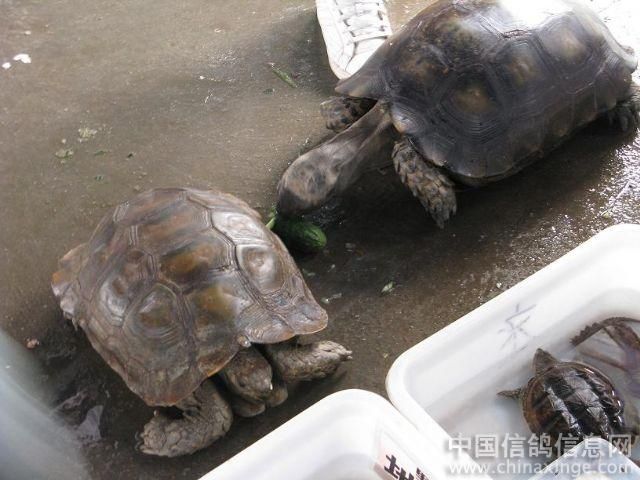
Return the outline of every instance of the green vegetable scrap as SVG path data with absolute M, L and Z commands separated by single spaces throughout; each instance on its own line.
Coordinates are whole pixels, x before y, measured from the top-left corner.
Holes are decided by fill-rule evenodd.
M 286 72 L 282 70 L 277 67 L 272 63 L 268 63 L 273 73 L 284 82 L 292 88 L 297 88 L 298 86 L 291 76 Z
M 288 247 L 295 250 L 306 253 L 316 253 L 321 251 L 325 248 L 327 241 L 325 234 L 320 228 L 310 222 L 300 219 L 295 219 L 285 218 L 272 211 L 270 218 L 266 226 L 279 236 Z
M 275 218 L 276 217 L 272 218 L 267 222 L 266 226 L 269 230 L 273 230 L 273 229 L 275 225 Z

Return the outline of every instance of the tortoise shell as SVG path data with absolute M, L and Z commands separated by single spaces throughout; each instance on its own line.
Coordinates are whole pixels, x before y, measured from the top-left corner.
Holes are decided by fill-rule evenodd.
M 524 416 L 532 433 L 539 435 L 549 435 L 554 446 L 561 437 L 581 440 L 588 436 L 598 436 L 607 440 L 616 435 L 626 435 L 631 434 L 624 421 L 624 403 L 609 379 L 595 368 L 579 362 L 560 362 L 544 351 L 538 350 L 535 361 L 536 373 L 523 390 L 522 395 L 522 403 Z
M 533 2 L 518 0 L 439 0 L 422 11 L 400 31 L 388 39 L 356 74 L 338 84 L 336 91 L 347 96 L 371 98 L 388 102 L 394 125 L 426 159 L 446 169 L 461 182 L 474 185 L 501 178 L 521 169 L 534 158 L 554 148 L 566 137 L 628 97 L 632 73 L 638 66 L 631 49 L 621 46 L 594 12 L 577 2 L 566 0 L 540 0 Z
M 254 343 L 277 343 L 300 334 L 310 334 L 323 329 L 327 323 L 327 313 L 316 303 L 295 263 L 280 240 L 265 227 L 257 213 L 241 200 L 227 194 L 190 189 L 157 189 L 143 193 L 111 210 L 102 220 L 88 242 L 72 250 L 60 260 L 60 270 L 53 275 L 52 286 L 64 313 L 85 331 L 92 345 L 133 391 L 150 405 L 172 405 L 192 393 L 203 380 L 219 371 L 240 349 Z

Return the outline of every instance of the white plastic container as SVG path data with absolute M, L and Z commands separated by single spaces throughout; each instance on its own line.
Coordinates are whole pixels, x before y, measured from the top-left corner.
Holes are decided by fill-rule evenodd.
M 387 392 L 394 406 L 408 418 L 422 434 L 432 438 L 450 439 L 452 435 L 466 437 L 481 435 L 530 434 L 517 402 L 495 395 L 498 391 L 515 388 L 525 384 L 533 374 L 531 364 L 536 348 L 543 348 L 565 361 L 576 356 L 569 340 L 583 328 L 593 322 L 619 316 L 640 318 L 640 226 L 621 225 L 607 229 L 557 261 L 402 354 L 393 365 L 387 377 Z M 496 459 L 482 461 L 488 468 L 496 465 Z M 488 470 L 489 475 L 496 476 L 495 472 Z
M 442 445 L 420 435 L 411 424 L 382 397 L 362 390 L 347 390 L 327 397 L 303 412 L 205 476 L 202 480 L 368 480 L 379 479 L 400 480 L 424 480 L 420 476 L 420 471 L 430 480 L 452 479 L 448 474 L 448 460 L 442 456 Z M 395 469 L 390 463 L 395 458 Z

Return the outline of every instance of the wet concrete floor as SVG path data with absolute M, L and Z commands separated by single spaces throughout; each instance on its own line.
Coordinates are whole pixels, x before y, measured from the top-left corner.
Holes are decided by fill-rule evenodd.
M 151 187 L 179 185 L 221 189 L 240 196 L 264 214 L 273 203 L 276 181 L 291 160 L 327 136 L 317 107 L 334 86 L 311 0 L 194 0 L 188 1 L 110 0 L 91 2 L 76 0 L 0 0 L 0 63 L 12 63 L 0 73 L 0 326 L 20 343 L 35 337 L 43 343 L 33 351 L 34 357 L 50 362 L 48 382 L 73 384 L 68 369 L 100 387 L 95 403 L 104 404 L 100 443 L 86 450 L 92 478 L 193 479 L 202 475 L 326 395 L 349 387 L 365 388 L 383 395 L 386 372 L 398 354 L 556 259 L 606 227 L 621 222 L 640 222 L 640 138 L 617 133 L 604 125 L 591 126 L 548 157 L 514 177 L 483 189 L 460 192 L 458 215 L 440 231 L 391 171 L 370 172 L 336 208 L 337 220 L 326 226 L 330 244 L 321 255 L 297 258 L 317 299 L 327 299 L 331 325 L 322 335 L 352 347 L 355 359 L 333 379 L 299 387 L 285 404 L 253 420 L 237 420 L 227 437 L 205 451 L 180 459 L 155 459 L 135 452 L 135 435 L 152 413 L 97 356 L 82 337 L 62 328 L 64 322 L 48 285 L 59 256 L 88 237 L 107 208 Z M 640 51 L 640 35 L 631 26 L 640 24 L 640 8 L 635 0 L 598 0 L 589 2 L 599 10 L 619 39 Z M 394 0 L 388 6 L 396 28 L 416 13 L 425 2 Z M 269 62 L 292 74 L 299 87 L 294 90 L 272 74 Z M 31 63 L 12 60 L 19 53 L 29 54 Z M 396 287 L 390 294 L 380 292 L 391 281 Z M 48 361 L 57 354 L 67 361 Z

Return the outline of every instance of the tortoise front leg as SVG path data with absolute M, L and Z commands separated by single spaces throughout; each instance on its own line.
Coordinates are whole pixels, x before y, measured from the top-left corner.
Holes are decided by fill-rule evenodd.
M 261 414 L 266 410 L 266 405 L 264 401 L 251 401 L 244 398 L 240 396 L 235 395 L 231 395 L 230 401 L 233 412 L 238 416 L 245 418 L 251 418 Z
M 289 342 L 283 342 L 269 345 L 265 345 L 265 351 L 274 367 L 285 382 L 302 381 L 323 378 L 334 373 L 341 363 L 351 359 L 352 352 L 341 345 L 331 341 L 321 341 L 305 345 L 299 345 L 296 340 Z
M 273 388 L 267 397 L 263 400 L 257 401 L 249 400 L 237 395 L 232 395 L 230 400 L 232 409 L 235 414 L 241 417 L 248 418 L 256 416 L 264 412 L 268 406 L 270 408 L 281 405 L 288 397 L 288 390 L 286 384 L 276 375 L 274 375 L 273 382 Z
M 624 132 L 637 130 L 640 125 L 640 85 L 633 83 L 630 87 L 628 98 L 618 103 L 608 114 L 609 123 L 619 125 L 620 129 Z
M 233 415 L 230 407 L 210 380 L 206 380 L 194 393 L 176 405 L 183 412 L 183 417 L 178 419 L 171 418 L 164 413 L 157 413 L 145 426 L 141 437 L 143 442 L 140 449 L 143 453 L 160 456 L 173 457 L 193 453 L 208 446 L 226 434 L 233 422 Z
M 376 101 L 371 99 L 364 98 L 344 97 L 332 97 L 321 104 L 321 113 L 325 120 L 327 128 L 337 133 L 345 130 L 368 112 L 375 105 Z
M 254 404 L 261 403 L 269 397 L 273 389 L 272 380 L 272 369 L 269 363 L 255 347 L 249 347 L 238 352 L 228 364 L 219 373 L 229 390 L 235 395 L 241 397 Z
M 270 364 L 255 347 L 252 346 L 238 352 L 234 358 L 218 373 L 231 393 L 230 403 L 233 411 L 236 415 L 247 418 L 256 416 L 264 412 L 266 408 L 265 402 L 271 395 L 273 391 L 273 372 Z
M 285 382 L 276 375 L 274 375 L 273 382 L 273 389 L 270 395 L 266 400 L 266 405 L 271 408 L 278 406 L 284 402 L 288 397 L 288 390 Z
M 411 145 L 407 139 L 403 139 L 396 143 L 393 154 L 394 166 L 401 180 L 421 202 L 424 207 L 430 214 L 440 228 L 444 227 L 444 222 L 457 212 L 457 203 L 453 182 L 436 167 L 425 161 Z

